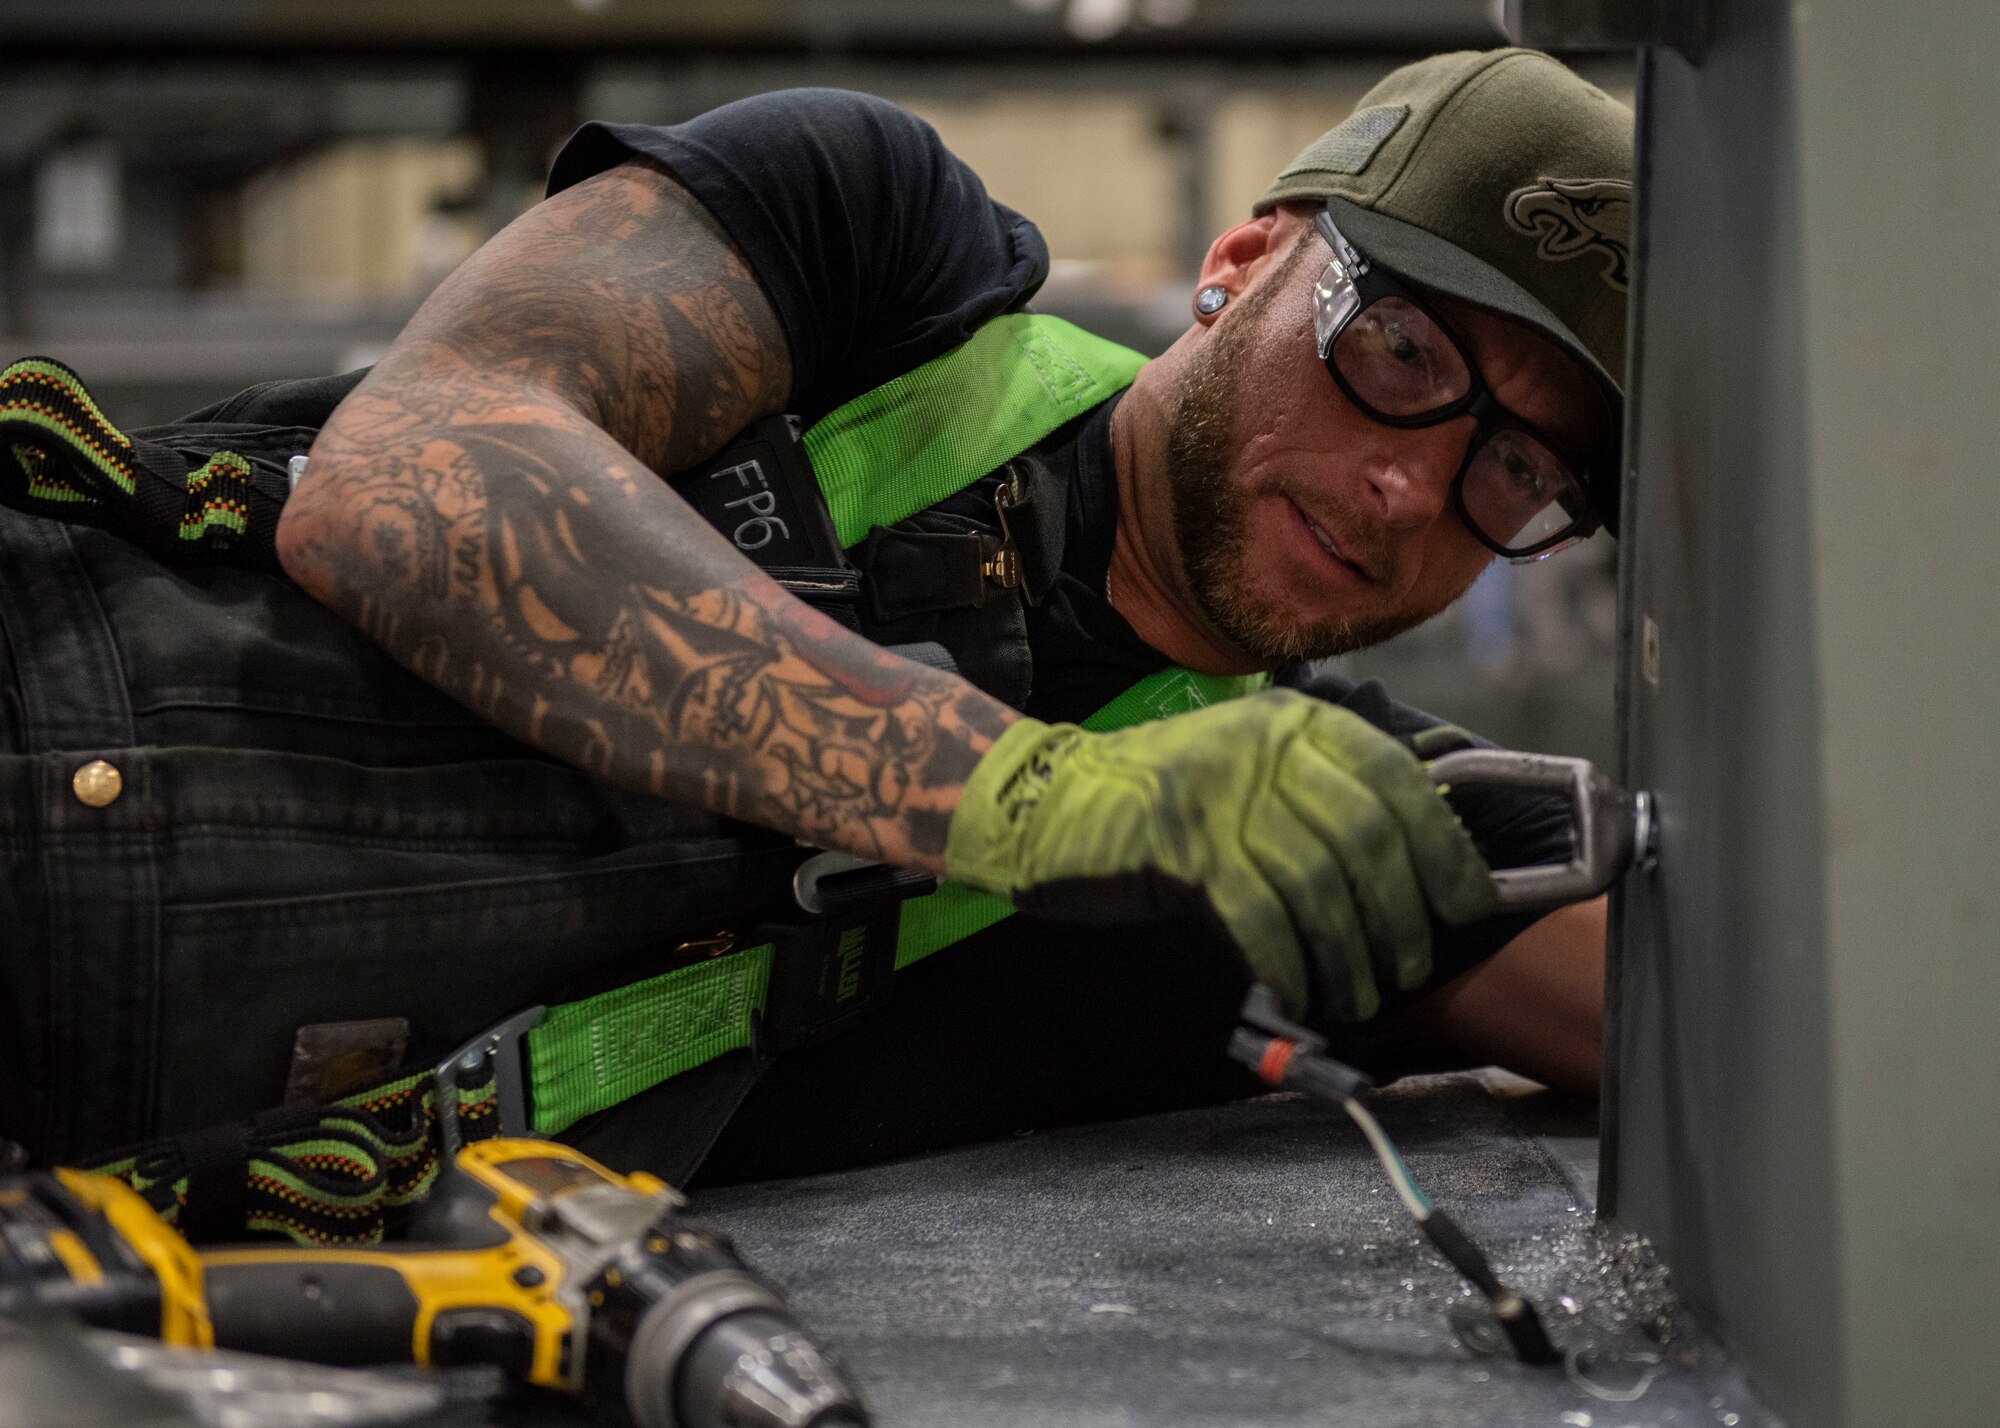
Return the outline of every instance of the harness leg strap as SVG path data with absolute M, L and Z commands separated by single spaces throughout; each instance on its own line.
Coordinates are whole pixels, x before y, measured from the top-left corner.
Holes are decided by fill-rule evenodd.
M 274 545 L 286 482 L 274 472 L 262 478 L 251 459 L 231 450 L 216 450 L 191 457 L 167 445 L 132 439 L 110 422 L 74 371 L 51 358 L 30 357 L 0 369 L 0 502 L 22 512 L 111 531 L 167 563 L 223 563 L 282 574 Z

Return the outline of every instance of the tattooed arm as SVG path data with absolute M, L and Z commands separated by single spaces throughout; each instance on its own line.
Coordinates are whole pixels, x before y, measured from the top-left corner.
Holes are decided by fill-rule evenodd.
M 708 213 L 660 167 L 634 159 L 548 199 L 497 236 L 441 286 L 322 432 L 277 533 L 284 568 L 308 592 L 355 623 L 413 671 L 527 742 L 618 785 L 698 805 L 861 855 L 941 872 L 946 828 L 966 776 L 1014 714 L 961 679 L 895 658 L 785 594 L 658 478 L 701 461 L 754 419 L 780 411 L 791 387 L 790 357 L 776 316 L 740 255 Z

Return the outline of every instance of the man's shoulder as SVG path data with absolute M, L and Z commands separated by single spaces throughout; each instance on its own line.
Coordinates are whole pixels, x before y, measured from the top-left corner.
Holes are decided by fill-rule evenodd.
M 547 190 L 551 195 L 638 154 L 653 158 L 673 169 L 702 160 L 733 162 L 754 155 L 767 172 L 782 180 L 785 165 L 810 157 L 807 167 L 838 169 L 895 157 L 904 162 L 948 153 L 930 124 L 890 99 L 860 91 L 826 87 L 799 87 L 764 92 L 738 99 L 677 123 L 586 122 L 562 148 L 551 168 Z
M 983 323 L 1026 304 L 1049 269 L 1046 243 L 1033 223 L 990 197 L 977 175 L 947 148 L 925 120 L 887 99 L 846 89 L 793 89 L 753 95 L 672 125 L 590 124 L 578 132 L 557 158 L 550 180 L 553 193 L 639 155 L 659 164 L 714 218 L 749 264 L 785 330 L 794 369 L 793 409 L 811 419 L 965 342 Z

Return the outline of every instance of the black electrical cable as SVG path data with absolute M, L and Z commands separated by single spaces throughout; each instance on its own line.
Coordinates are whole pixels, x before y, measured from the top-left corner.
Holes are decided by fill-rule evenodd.
M 1343 1109 L 1362 1130 L 1398 1195 L 1427 1239 L 1486 1299 L 1493 1315 L 1521 1362 L 1550 1365 L 1562 1361 L 1531 1302 L 1499 1280 L 1486 1256 L 1454 1220 L 1431 1205 L 1386 1133 L 1358 1097 L 1374 1085 L 1366 1075 L 1319 1053 L 1320 1041 L 1299 1029 L 1298 1037 L 1275 1035 L 1261 1025 L 1240 1026 L 1231 1038 L 1230 1055 L 1275 1087 L 1300 1091 Z M 1246 1003 L 1246 1021 L 1267 1024 L 1279 1021 L 1270 1003 L 1259 1004 Z

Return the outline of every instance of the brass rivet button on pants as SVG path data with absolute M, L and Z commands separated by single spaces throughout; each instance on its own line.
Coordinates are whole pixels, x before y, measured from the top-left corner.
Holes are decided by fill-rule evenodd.
M 77 770 L 73 776 L 72 787 L 78 800 L 89 807 L 98 808 L 107 807 L 118 799 L 122 792 L 122 776 L 115 766 L 101 759 L 91 761 Z

